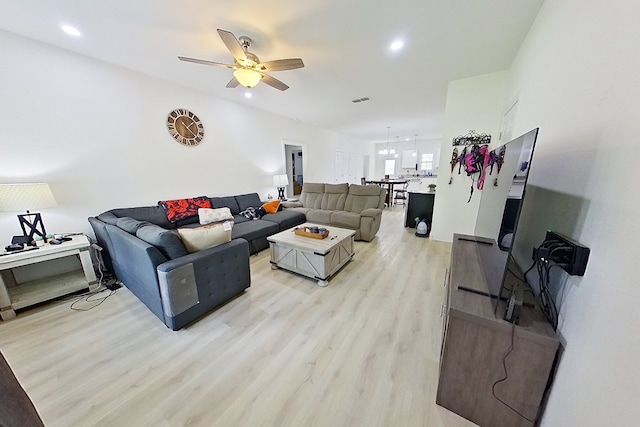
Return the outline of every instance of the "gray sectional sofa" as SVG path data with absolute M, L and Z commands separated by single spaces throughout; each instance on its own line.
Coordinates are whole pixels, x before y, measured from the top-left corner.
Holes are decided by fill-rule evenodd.
M 234 217 L 231 241 L 193 253 L 188 253 L 177 232 L 177 227 L 199 227 L 198 216 L 173 223 L 168 220 L 164 209 L 160 206 L 150 206 L 114 209 L 88 219 L 93 229 L 99 245 L 103 248 L 102 255 L 106 267 L 162 321 L 171 329 L 178 330 L 220 305 L 243 292 L 250 284 L 249 255 L 269 247 L 267 237 L 282 230 L 296 226 L 306 221 L 303 212 L 283 211 L 265 215 L 260 219 L 247 219 L 239 213 L 250 207 L 259 208 L 262 204 L 257 193 L 235 196 L 209 198 L 213 208 L 228 207 Z
M 299 201 L 295 202 L 284 202 L 285 212 L 297 212 L 304 213 L 307 221 L 317 223 L 355 230 L 356 231 L 355 240 L 371 241 L 375 236 L 380 226 L 382 211 L 385 202 L 386 190 L 377 185 L 336 184 L 318 183 L 304 183 Z

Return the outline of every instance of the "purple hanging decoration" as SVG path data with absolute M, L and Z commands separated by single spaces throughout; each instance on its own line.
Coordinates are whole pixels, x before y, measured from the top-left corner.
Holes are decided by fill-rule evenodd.
M 506 151 L 505 147 L 503 146 L 500 151 L 496 157 L 495 161 L 494 161 L 497 166 L 497 174 L 499 175 L 501 169 L 504 162 Z M 496 177 L 493 184 L 496 188 L 498 185 L 498 177 Z
M 499 174 L 503 165 L 506 152 L 506 148 L 503 146 L 500 151 L 497 157 L 496 161 L 498 173 Z
M 498 157 L 494 150 L 492 150 L 489 154 L 489 164 L 490 168 L 489 175 L 492 175 L 495 163 L 496 163 Z

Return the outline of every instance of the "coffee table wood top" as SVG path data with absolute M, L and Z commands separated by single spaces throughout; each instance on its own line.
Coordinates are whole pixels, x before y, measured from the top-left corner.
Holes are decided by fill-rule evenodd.
M 306 223 L 275 234 L 267 238 L 268 241 L 276 243 L 286 244 L 287 246 L 305 250 L 312 250 L 317 253 L 321 254 L 325 254 L 331 251 L 331 249 L 337 245 L 345 239 L 355 235 L 355 230 L 346 229 L 319 224 Z M 295 228 L 303 228 L 306 227 L 318 227 L 327 229 L 330 235 L 324 239 L 318 239 L 297 235 L 293 232 Z

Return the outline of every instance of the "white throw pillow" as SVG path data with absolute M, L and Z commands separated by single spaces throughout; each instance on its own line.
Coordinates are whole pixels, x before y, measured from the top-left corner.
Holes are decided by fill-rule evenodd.
M 227 207 L 213 209 L 209 208 L 199 208 L 198 212 L 200 224 L 204 225 L 217 222 L 220 222 L 233 219 L 230 209 Z
M 205 226 L 193 228 L 178 228 L 177 230 L 185 247 L 189 253 L 192 253 L 219 245 L 231 241 L 233 221 L 225 221 L 224 223 L 210 224 Z

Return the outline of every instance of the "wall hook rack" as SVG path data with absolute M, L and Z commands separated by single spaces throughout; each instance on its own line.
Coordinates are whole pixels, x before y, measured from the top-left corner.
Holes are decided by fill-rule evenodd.
M 479 145 L 490 144 L 491 140 L 491 135 L 485 133 L 479 134 L 473 130 L 470 130 L 467 134 L 458 136 L 453 138 L 452 146 L 456 146 L 465 145 L 465 146 L 474 145 Z

